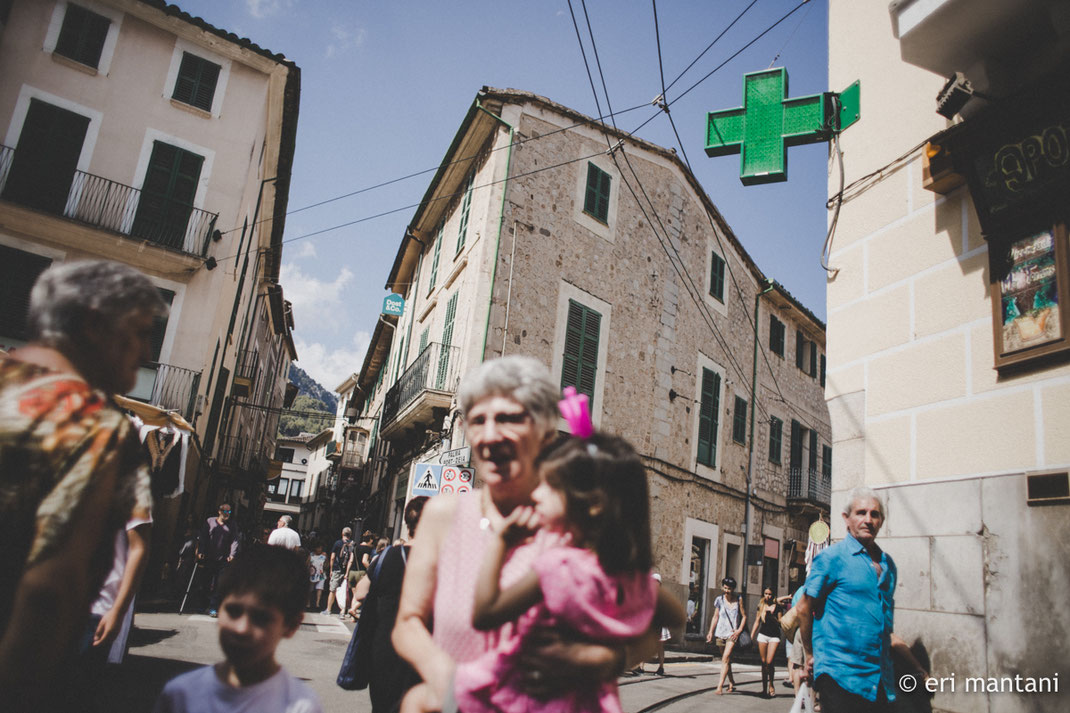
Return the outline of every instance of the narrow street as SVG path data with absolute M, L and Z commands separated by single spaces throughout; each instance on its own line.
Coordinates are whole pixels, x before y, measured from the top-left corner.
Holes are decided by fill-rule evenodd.
M 105 709 L 115 713 L 138 713 L 151 710 L 155 697 L 169 679 L 199 666 L 221 660 L 215 620 L 200 614 L 138 613 L 126 662 L 110 674 L 105 686 Z M 783 686 L 784 668 L 778 668 L 777 695 L 773 700 L 760 697 L 760 673 L 756 665 L 735 664 L 737 689 L 734 694 L 717 697 L 714 693 L 720 668 L 719 661 L 689 661 L 671 652 L 667 655 L 666 676 L 653 676 L 654 665 L 647 664 L 647 674 L 637 677 L 623 677 L 619 684 L 625 713 L 659 710 L 680 713 L 721 709 L 744 713 L 782 713 L 791 707 L 791 691 Z M 334 682 L 338 667 L 349 639 L 350 629 L 335 618 L 309 613 L 295 637 L 282 643 L 278 650 L 279 661 L 294 675 L 304 680 L 315 690 L 328 713 L 368 713 L 372 709 L 366 691 L 348 692 L 338 688 Z

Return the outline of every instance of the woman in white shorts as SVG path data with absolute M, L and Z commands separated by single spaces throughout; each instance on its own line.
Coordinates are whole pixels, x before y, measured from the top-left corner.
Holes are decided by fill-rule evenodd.
M 769 586 L 763 590 L 763 596 L 758 606 L 754 624 L 752 628 L 751 637 L 758 642 L 759 653 L 762 665 L 762 684 L 763 696 L 768 697 L 775 696 L 773 660 L 780 641 L 781 632 L 780 623 L 782 608 L 776 599 L 775 594 Z

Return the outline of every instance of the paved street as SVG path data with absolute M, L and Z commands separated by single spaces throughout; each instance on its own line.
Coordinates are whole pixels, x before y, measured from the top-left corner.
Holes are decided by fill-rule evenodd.
M 154 699 L 167 680 L 188 670 L 220 659 L 215 620 L 203 615 L 180 615 L 169 613 L 138 613 L 125 665 L 110 675 L 105 687 L 106 709 L 115 713 L 132 713 L 151 710 Z M 759 672 L 756 666 L 736 665 L 737 693 L 718 697 L 714 694 L 720 662 L 678 660 L 670 653 L 664 678 L 649 674 L 639 677 L 621 679 L 621 695 L 626 713 L 638 713 L 671 698 L 676 699 L 660 710 L 682 713 L 721 709 L 745 713 L 783 712 L 791 707 L 790 691 L 777 682 L 778 697 L 772 701 L 759 696 Z M 349 637 L 349 629 L 336 618 L 310 613 L 293 639 L 283 642 L 279 649 L 279 660 L 290 672 L 306 681 L 319 695 L 326 711 L 333 713 L 368 713 L 371 707 L 366 691 L 348 692 L 340 689 L 333 683 Z M 781 669 L 777 672 L 782 680 L 785 671 Z M 652 672 L 656 666 L 645 667 Z

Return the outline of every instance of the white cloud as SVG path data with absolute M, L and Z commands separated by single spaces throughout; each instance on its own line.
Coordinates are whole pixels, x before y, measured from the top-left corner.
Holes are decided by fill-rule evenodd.
M 290 9 L 293 5 L 295 0 L 246 0 L 246 6 L 249 12 L 254 18 L 261 19 L 277 14 L 284 9 Z
M 314 241 L 308 240 L 304 240 L 297 246 L 295 248 L 292 254 L 288 256 L 294 259 L 313 258 L 318 257 Z
M 322 324 L 336 317 L 334 308 L 341 305 L 345 289 L 353 277 L 353 273 L 344 266 L 332 281 L 327 282 L 307 274 L 299 267 L 291 263 L 283 263 L 280 272 L 280 282 L 283 286 L 285 298 L 293 304 L 296 329 L 307 328 L 313 325 Z
M 334 22 L 329 30 L 331 40 L 325 45 L 325 57 L 331 58 L 351 48 L 363 46 L 367 31 L 363 28 L 352 29 L 343 23 Z
M 350 343 L 339 348 L 329 348 L 320 343 L 307 343 L 295 336 L 295 344 L 299 359 L 297 364 L 328 390 L 333 390 L 352 374 L 360 371 L 370 339 L 370 332 L 360 331 L 354 334 Z

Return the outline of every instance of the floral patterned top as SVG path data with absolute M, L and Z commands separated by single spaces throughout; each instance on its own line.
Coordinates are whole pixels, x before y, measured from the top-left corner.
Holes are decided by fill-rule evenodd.
M 25 569 L 54 555 L 80 533 L 70 531 L 74 513 L 96 486 L 112 488 L 104 533 L 90 563 L 88 597 L 95 597 L 111 565 L 114 534 L 124 527 L 135 507 L 150 509 L 152 504 L 148 470 L 133 423 L 103 393 L 95 391 L 77 375 L 53 371 L 43 367 L 0 356 L 0 555 L 0 636 L 6 630 L 18 584 Z

